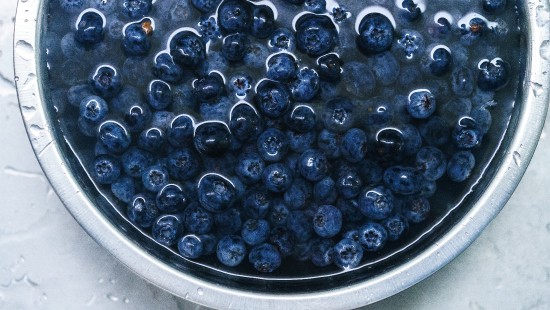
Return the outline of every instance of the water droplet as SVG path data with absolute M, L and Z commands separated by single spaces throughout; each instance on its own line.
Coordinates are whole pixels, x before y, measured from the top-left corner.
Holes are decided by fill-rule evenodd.
M 112 284 L 115 284 L 116 282 L 116 280 L 115 279 L 111 279 L 108 281 Z
M 42 299 L 45 301 L 47 301 L 48 297 L 46 293 L 43 293 L 42 295 Z
M 537 97 L 543 93 L 544 91 L 543 86 L 541 84 L 534 82 L 530 82 L 530 85 L 532 90 L 535 97 Z
M 550 40 L 544 40 L 541 44 L 539 51 L 541 58 L 545 59 L 546 60 L 550 60 Z
M 126 296 L 123 300 L 125 304 L 126 302 L 126 304 L 130 303 L 129 297 L 128 299 Z
M 197 294 L 200 296 L 202 296 L 204 293 L 203 289 L 199 287 L 197 290 Z
M 515 151 L 513 153 L 513 159 L 515 164 L 519 167 L 521 164 L 521 156 L 519 152 Z
M 184 296 L 185 299 L 189 299 L 189 293 L 186 293 Z
M 539 5 L 536 9 L 536 18 L 537 26 L 540 27 L 544 27 L 550 20 L 550 11 L 546 9 L 543 5 Z
M 106 293 L 106 297 L 110 300 L 114 302 L 118 302 L 119 298 L 116 296 L 112 294 L 108 293 L 107 295 Z
M 439 257 L 442 255 L 440 254 L 442 253 L 438 252 L 435 254 Z
M 99 278 L 98 281 L 98 283 L 104 283 L 105 280 L 103 278 Z
M 24 40 L 20 40 L 16 42 L 15 47 L 15 51 L 18 56 L 25 60 L 29 60 L 33 58 L 34 54 L 34 47 L 28 42 Z

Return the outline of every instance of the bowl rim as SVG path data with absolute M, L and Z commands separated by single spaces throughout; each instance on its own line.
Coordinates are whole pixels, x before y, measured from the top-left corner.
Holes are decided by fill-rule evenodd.
M 428 277 L 448 263 L 469 246 L 505 205 L 520 181 L 534 152 L 545 121 L 549 101 L 550 77 L 547 71 L 550 67 L 550 28 L 547 21 L 541 22 L 536 15 L 550 10 L 550 4 L 546 0 L 533 5 L 521 0 L 526 17 L 526 73 L 522 86 L 522 105 L 515 134 L 506 148 L 506 154 L 484 192 L 461 220 L 424 251 L 409 261 L 382 274 L 356 284 L 320 292 L 272 294 L 268 293 L 249 292 L 232 287 L 227 287 L 188 275 L 167 265 L 127 238 L 96 208 L 74 178 L 69 177 L 72 173 L 65 161 L 58 143 L 55 139 L 44 104 L 39 79 L 38 51 L 37 46 L 39 29 L 40 9 L 44 0 L 31 1 L 18 0 L 14 34 L 14 58 L 15 80 L 22 117 L 35 154 L 48 180 L 71 214 L 91 237 L 135 273 L 163 289 L 192 302 L 216 308 L 242 308 L 257 307 L 277 309 L 288 309 L 296 306 L 320 309 L 349 308 L 355 308 L 375 302 L 397 293 Z

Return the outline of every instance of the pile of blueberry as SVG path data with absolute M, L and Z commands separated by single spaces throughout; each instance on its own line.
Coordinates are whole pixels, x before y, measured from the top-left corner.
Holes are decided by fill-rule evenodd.
M 143 84 L 138 73 L 130 85 L 125 84 L 120 66 L 107 57 L 90 72 L 87 84 L 70 85 L 67 91 L 68 101 L 79 108 L 77 123 L 82 134 L 95 143 L 95 158 L 87 163 L 90 176 L 102 190 L 110 191 L 119 203 L 127 204 L 127 218 L 163 246 L 175 247 L 184 258 L 194 259 L 215 254 L 222 265 L 236 266 L 247 260 L 259 272 L 273 272 L 289 260 L 309 261 L 319 268 L 333 264 L 344 269 L 356 268 L 364 258 L 379 255 L 386 244 L 402 240 L 411 225 L 418 225 L 430 217 L 430 201 L 440 179 L 448 183 L 465 181 L 471 175 L 476 162 L 474 154 L 490 129 L 494 93 L 508 86 L 512 66 L 499 57 L 495 42 L 507 36 L 507 27 L 476 13 L 465 14 L 457 22 L 450 13 L 429 11 L 421 1 L 407 0 L 355 10 L 321 0 L 278 0 L 257 2 L 242 0 L 57 0 L 62 9 L 78 17 L 68 40 L 62 41 L 62 48 L 92 51 L 99 47 L 115 26 L 108 19 L 116 11 L 129 21 L 119 28 L 118 45 L 106 47 L 132 61 L 155 77 Z M 171 1 L 184 8 L 172 15 L 199 14 L 194 28 L 173 24 L 171 33 L 158 33 L 156 26 L 163 3 Z M 509 6 L 505 0 L 477 0 L 475 4 L 485 14 L 496 18 Z M 478 67 L 472 67 L 470 54 L 483 49 L 487 58 L 474 59 Z M 154 42 L 155 36 L 164 43 L 161 49 Z

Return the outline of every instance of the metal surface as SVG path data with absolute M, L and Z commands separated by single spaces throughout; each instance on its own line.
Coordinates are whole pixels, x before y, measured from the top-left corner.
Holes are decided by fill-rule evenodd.
M 219 308 L 235 307 L 240 308 L 264 306 L 274 308 L 286 308 L 295 306 L 299 303 L 310 308 L 348 308 L 362 306 L 396 293 L 416 283 L 439 269 L 466 248 L 504 205 L 518 183 L 534 151 L 547 110 L 549 77 L 543 71 L 549 67 L 547 51 L 543 53 L 541 49 L 548 48 L 548 27 L 537 19 L 537 12 L 548 12 L 548 2 L 528 6 L 529 29 L 534 29 L 528 37 L 529 41 L 528 66 L 530 70 L 523 86 L 524 103 L 515 136 L 507 145 L 509 156 L 505 157 L 491 182 L 480 199 L 463 220 L 431 247 L 416 258 L 381 276 L 356 285 L 321 293 L 292 295 L 253 294 L 199 280 L 171 268 L 148 254 L 141 248 L 127 239 L 96 209 L 71 176 L 50 127 L 47 114 L 42 105 L 35 54 L 36 38 L 36 20 L 38 15 L 39 1 L 27 0 L 19 3 L 14 46 L 14 55 L 19 99 L 23 116 L 31 142 L 41 165 L 53 186 L 72 214 L 94 239 L 134 271 L 157 285 L 191 301 Z

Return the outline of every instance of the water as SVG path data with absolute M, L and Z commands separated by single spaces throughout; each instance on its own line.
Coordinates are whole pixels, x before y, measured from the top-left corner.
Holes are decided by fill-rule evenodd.
M 320 93 L 308 105 L 314 109 L 319 117 L 327 99 L 344 95 L 353 100 L 357 116 L 354 125 L 365 128 L 371 140 L 383 128 L 399 128 L 408 120 L 401 102 L 412 92 L 419 89 L 429 89 L 435 96 L 439 107 L 435 114 L 442 115 L 460 97 L 453 93 L 450 83 L 451 78 L 449 73 L 437 78 L 418 71 L 415 66 L 437 46 L 450 50 L 456 66 L 465 66 L 475 72 L 480 60 L 500 57 L 510 64 L 512 78 L 506 88 L 495 93 L 476 90 L 466 97 L 469 103 L 466 113 L 478 108 L 488 108 L 491 112 L 492 123 L 480 147 L 474 150 L 477 165 L 469 181 L 458 185 L 444 178 L 437 183 L 437 191 L 430 199 L 432 211 L 428 219 L 419 224 L 411 224 L 409 233 L 398 242 L 388 244 L 381 252 L 365 255 L 362 265 L 379 264 L 402 250 L 414 248 L 414 244 L 426 237 L 436 224 L 443 225 L 444 220 L 471 189 L 497 148 L 506 129 L 516 96 L 520 66 L 520 33 L 512 2 L 508 6 L 507 12 L 496 16 L 484 13 L 478 2 L 454 1 L 451 9 L 443 0 L 418 3 L 423 15 L 419 21 L 405 22 L 400 16 L 403 12 L 392 3 L 376 0 L 376 6 L 353 0 L 342 0 L 337 2 L 329 1 L 327 8 L 343 7 L 349 12 L 347 20 L 336 24 L 340 43 L 333 51 L 344 61 L 342 82 L 336 83 L 322 82 Z M 201 16 L 187 1 L 158 0 L 148 17 L 154 21 L 150 53 L 143 57 L 125 57 L 120 43 L 123 26 L 142 19 L 132 20 L 123 14 L 110 10 L 105 12 L 106 28 L 104 40 L 92 50 L 74 44 L 73 28 L 81 12 L 69 14 L 58 7 L 58 1 L 49 1 L 46 32 L 42 39 L 41 51 L 46 52 L 49 71 L 47 82 L 52 94 L 60 94 L 50 98 L 57 107 L 68 101 L 62 95 L 72 86 L 85 83 L 90 73 L 98 64 L 109 64 L 121 70 L 124 83 L 145 93 L 149 83 L 154 77 L 151 70 L 156 55 L 166 49 L 171 35 L 178 29 L 188 27 L 196 30 Z M 355 40 L 362 16 L 370 12 L 379 12 L 387 15 L 396 27 L 393 47 L 384 57 L 393 58 L 400 73 L 411 72 L 418 74 L 406 83 L 402 81 L 406 78 L 397 73 L 392 77 L 382 79 L 379 70 L 381 61 L 376 57 L 366 57 L 356 49 Z M 92 162 L 95 141 L 80 134 L 76 125 L 78 109 L 69 105 L 59 111 L 59 127 L 82 162 Z M 245 58 L 245 65 L 231 66 L 215 55 L 221 50 L 222 40 L 218 39 L 208 44 L 210 64 L 207 70 L 218 70 L 226 81 L 243 72 L 249 75 L 255 83 L 265 77 L 266 62 L 248 62 Z M 434 37 L 442 18 L 446 18 L 453 26 L 451 38 L 460 38 L 460 25 L 466 25 L 474 17 L 479 18 L 498 31 L 499 36 L 486 36 L 484 41 L 472 44 L 458 40 Z M 284 265 L 272 276 L 276 278 L 308 277 L 341 273 L 336 267 L 316 268 L 286 257 Z M 199 108 L 189 104 L 188 93 L 194 77 L 186 72 L 183 82 L 172 86 L 173 91 L 180 96 L 171 108 L 174 114 L 187 113 L 195 117 L 198 123 L 204 120 Z M 278 26 L 292 29 L 303 8 L 278 0 L 260 2 L 275 9 Z M 424 53 L 403 56 L 395 44 L 406 29 L 416 29 L 423 37 Z M 365 125 L 365 119 L 375 110 L 381 112 L 376 105 L 380 100 L 388 103 L 395 112 L 393 119 L 382 125 Z M 206 258 L 201 263 L 234 275 L 259 275 L 248 266 L 242 266 L 236 269 L 222 267 L 212 259 Z M 296 51 L 295 46 L 287 50 L 297 57 L 301 67 L 316 68 L 316 59 Z M 32 52 L 34 47 L 26 42 L 16 42 L 16 53 L 25 60 Z M 125 205 L 112 197 L 108 186 L 98 186 L 122 215 L 126 214 Z M 241 100 L 253 102 L 254 84 L 245 96 L 227 95 L 233 105 Z M 354 76 L 350 67 L 353 62 L 363 63 L 367 71 Z M 548 58 L 548 44 L 545 40 L 540 52 L 543 58 Z M 249 37 L 253 44 L 267 45 L 268 40 Z M 442 150 L 449 156 L 455 149 L 451 146 L 441 146 Z M 532 84 L 532 90 L 536 96 L 543 91 L 539 85 Z M 412 166 L 414 158 L 406 157 L 401 163 Z M 265 58 L 277 51 L 266 48 Z M 521 158 L 514 153 L 514 160 L 519 165 Z M 420 125 L 423 121 L 413 120 L 412 125 Z M 450 118 L 448 126 L 455 125 Z M 468 115 L 455 115 L 460 118 Z M 469 206 L 457 206 L 464 209 Z

